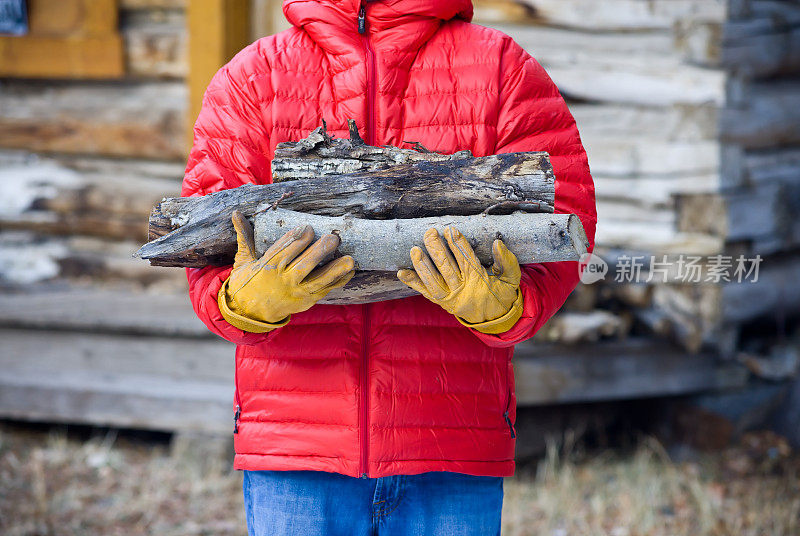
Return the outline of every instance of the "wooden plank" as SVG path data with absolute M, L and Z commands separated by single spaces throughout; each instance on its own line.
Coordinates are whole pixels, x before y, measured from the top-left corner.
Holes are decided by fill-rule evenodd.
M 717 173 L 720 165 L 720 144 L 714 140 L 701 140 L 690 142 L 664 141 L 656 139 L 637 137 L 633 135 L 605 136 L 589 132 L 582 137 L 593 173 L 618 177 L 642 175 L 672 177 L 678 180 L 681 175 L 696 175 Z
M 741 81 L 737 84 L 732 84 L 732 102 L 722 113 L 720 120 L 721 137 L 723 141 L 749 148 L 765 148 L 800 144 L 800 82 L 791 78 L 749 83 Z
M 679 105 L 664 107 L 653 107 L 633 105 L 629 103 L 587 103 L 575 102 L 570 104 L 569 108 L 578 126 L 583 140 L 602 140 L 606 137 L 629 141 L 639 139 L 660 143 L 669 142 L 679 143 L 716 140 L 718 136 L 718 108 L 709 105 L 703 106 Z M 595 172 L 595 165 L 592 161 L 592 171 Z
M 707 105 L 722 106 L 725 101 L 725 72 L 693 65 L 684 59 L 683 53 L 675 50 L 672 36 L 664 33 L 648 34 L 625 33 L 613 34 L 570 30 L 561 28 L 493 24 L 492 26 L 509 35 L 539 61 L 565 96 L 583 100 L 632 104 L 649 106 L 690 105 Z
M 0 416 L 18 419 L 103 425 L 174 431 L 199 431 L 230 434 L 232 419 L 234 346 L 220 339 L 200 340 L 49 331 L 45 337 L 40 331 L 0 329 L 0 340 L 4 341 L 0 355 Z
M 797 284 L 800 255 L 795 251 L 790 254 L 764 258 L 759 269 L 759 278 L 757 282 L 732 282 L 724 285 L 721 290 L 721 316 L 726 324 L 740 324 L 759 319 L 780 323 L 786 318 L 794 318 L 800 310 L 800 285 Z
M 593 0 L 518 0 L 521 4 L 529 6 L 540 23 L 545 24 L 578 28 L 594 31 L 633 31 L 668 29 L 678 20 L 695 18 L 723 22 L 726 16 L 726 2 L 721 0 L 604 0 L 600 2 Z
M 147 234 L 145 222 L 151 206 L 166 195 L 179 193 L 179 183 L 175 180 L 142 176 L 147 170 L 142 166 L 115 165 L 113 169 L 76 171 L 51 160 L 43 159 L 30 162 L 0 164 L 0 195 L 7 201 L 0 205 L 0 230 L 17 229 L 63 235 L 81 234 L 110 238 L 144 240 Z
M 188 139 L 192 140 L 192 128 L 201 108 L 202 100 L 206 88 L 214 74 L 240 50 L 249 43 L 249 0 L 192 0 L 187 7 L 187 29 L 189 36 L 189 67 L 188 82 L 189 90 Z
M 122 41 L 117 31 L 117 9 L 115 0 L 29 0 L 30 34 L 23 36 L 0 36 L 0 76 L 31 78 L 118 78 L 124 74 Z
M 712 390 L 726 389 L 744 385 L 748 375 L 744 367 L 719 364 L 713 354 L 691 354 L 658 341 L 642 339 L 629 339 L 624 341 L 571 347 L 539 344 L 521 344 L 515 348 L 514 363 L 517 403 L 521 406 L 626 399 L 659 396 L 670 396 Z
M 141 82 L 122 85 L 107 83 L 73 82 L 56 86 L 20 80 L 5 80 L 0 89 L 0 147 L 23 149 L 29 151 L 102 155 L 106 156 L 181 160 L 185 159 L 184 130 L 184 117 L 187 93 L 184 84 L 177 82 Z
M 234 345 L 218 338 L 210 339 L 194 339 L 55 331 L 44 336 L 37 330 L 0 328 L 0 338 L 4 341 L 0 354 L 0 371 L 10 376 L 40 374 L 45 369 L 54 374 L 67 376 L 74 373 L 73 378 L 95 374 L 102 377 L 110 375 L 208 382 L 233 385 L 234 359 Z M 46 385 L 52 379 L 46 378 L 41 382 Z M 126 387 L 124 392 L 130 392 L 132 388 Z
M 800 14 L 795 14 L 794 20 L 789 20 L 785 17 L 777 17 L 773 16 L 728 22 L 724 27 L 724 43 L 722 51 L 722 63 L 725 68 L 739 75 L 750 77 L 765 77 L 778 74 L 797 73 L 800 68 Z
M 122 39 L 118 36 L 96 37 L 86 37 L 74 40 L 54 37 L 37 37 L 33 36 L 19 37 L 0 36 L 0 76 L 27 78 L 93 78 L 97 79 L 118 78 L 124 74 Z
M 676 229 L 674 224 L 670 225 L 660 222 L 653 223 L 645 221 L 637 221 L 635 226 L 629 221 L 598 218 L 596 237 L 597 245 L 603 247 L 616 247 L 651 254 L 672 254 L 713 255 L 723 251 L 724 243 L 723 237 L 702 233 L 695 233 L 681 232 Z
M 232 420 L 233 370 L 232 346 L 221 341 L 196 341 L 95 334 L 51 332 L 44 338 L 39 331 L 0 329 L 0 336 L 4 342 L 0 357 L 0 417 L 130 427 L 174 431 L 197 431 L 229 433 Z M 520 406 L 621 399 L 648 396 L 668 396 L 741 386 L 748 376 L 743 367 L 719 365 L 714 357 L 708 354 L 690 355 L 657 342 L 632 339 L 620 342 L 573 346 L 528 343 L 517 346 L 514 358 L 517 399 Z
M 118 22 L 116 0 L 28 0 L 28 6 L 30 34 L 38 36 L 63 37 L 92 36 L 108 36 L 116 33 Z
M 132 292 L 141 292 L 146 288 L 157 287 L 162 290 L 176 293 L 185 292 L 187 283 L 184 271 L 152 267 L 133 257 L 133 252 L 138 248 L 139 242 L 111 240 L 77 236 L 44 236 L 28 231 L 9 231 L 3 230 L 0 235 L 0 277 L 3 287 L 25 289 L 34 284 L 57 281 L 66 285 L 85 285 L 88 279 L 95 285 L 115 285 L 130 288 Z
M 192 338 L 216 338 L 196 316 L 186 293 L 175 294 L 156 291 L 150 292 L 138 292 L 122 289 L 83 288 L 77 287 L 68 290 L 41 288 L 35 292 L 0 294 L 0 326 L 48 330 L 70 330 L 83 332 L 152 335 Z
M 171 9 L 183 9 L 186 7 L 190 0 L 119 0 L 120 9 L 131 10 Z

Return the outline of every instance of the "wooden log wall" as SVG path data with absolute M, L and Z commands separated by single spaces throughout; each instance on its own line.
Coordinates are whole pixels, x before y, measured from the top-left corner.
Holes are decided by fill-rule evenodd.
M 768 257 L 761 264 L 762 284 L 688 285 L 677 282 L 644 285 L 649 292 L 634 292 L 636 304 L 628 300 L 631 285 L 612 284 L 582 294 L 613 297 L 612 302 L 630 309 L 637 325 L 658 335 L 671 335 L 692 351 L 708 344 L 725 353 L 736 352 L 740 326 L 759 319 L 799 313 L 798 306 L 778 297 L 792 294 L 791 260 L 800 260 L 800 226 L 793 221 L 800 212 L 800 8 L 796 3 L 761 0 L 518 0 L 476 2 L 476 22 L 499 28 L 519 41 L 546 69 L 567 98 L 585 144 L 596 185 L 598 210 L 597 251 L 613 260 L 623 255 L 692 254 L 708 258 L 718 254 Z M 771 307 L 743 306 L 740 297 L 760 290 Z M 591 300 L 579 300 L 584 309 Z
M 104 285 L 122 284 L 141 290 L 152 284 L 167 284 L 178 293 L 185 287 L 183 273 L 144 269 L 130 255 L 146 236 L 146 221 L 150 206 L 166 195 L 178 195 L 187 151 L 186 131 L 188 96 L 185 79 L 187 74 L 187 38 L 184 0 L 122 0 L 117 3 L 118 33 L 123 44 L 124 74 L 107 80 L 91 80 L 78 76 L 69 80 L 56 75 L 35 80 L 8 77 L 0 80 L 0 198 L 0 250 L 23 249 L 29 253 L 29 263 L 7 260 L 0 263 L 0 284 L 6 287 L 58 281 L 70 284 Z
M 758 0 L 477 0 L 475 22 L 499 28 L 516 39 L 545 67 L 568 100 L 588 151 L 598 197 L 597 251 L 609 261 L 612 275 L 620 254 L 765 254 L 761 275 L 764 284 L 723 286 L 643 283 L 579 285 L 559 314 L 516 354 L 520 403 L 538 404 L 679 393 L 740 384 L 744 379 L 716 362 L 713 352 L 687 357 L 684 350 L 667 347 L 659 339 L 668 337 L 695 351 L 704 345 L 733 354 L 740 348 L 739 327 L 760 318 L 791 313 L 800 301 L 797 291 L 800 244 L 798 167 L 800 163 L 800 27 L 797 3 Z M 124 75 L 116 80 L 0 79 L 0 330 L 5 344 L 0 360 L 0 415 L 168 429 L 202 429 L 230 433 L 231 346 L 212 336 L 190 310 L 182 269 L 152 267 L 130 255 L 145 241 L 148 209 L 162 197 L 178 195 L 187 148 L 189 51 L 186 0 L 118 0 L 119 29 L 124 51 Z M 252 39 L 286 28 L 278 0 L 250 0 Z M 42 384 L 41 369 L 50 369 L 49 383 Z M 174 392 L 188 393 L 177 401 Z

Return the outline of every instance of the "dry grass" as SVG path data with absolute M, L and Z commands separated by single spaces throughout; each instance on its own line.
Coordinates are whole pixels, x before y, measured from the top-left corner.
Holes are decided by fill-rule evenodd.
M 657 441 L 646 437 L 630 455 L 608 452 L 590 456 L 569 454 L 561 456 L 553 447 L 535 469 L 518 471 L 516 478 L 506 481 L 504 509 L 504 536 L 559 536 L 576 535 L 649 536 L 800 535 L 800 460 L 791 456 L 785 441 L 769 433 L 745 435 L 741 444 L 719 453 L 694 456 L 692 462 L 674 463 Z
M 504 518 L 504 536 L 630 535 L 800 535 L 800 457 L 790 454 L 784 442 L 769 434 L 753 434 L 737 446 L 720 453 L 698 456 L 687 462 L 674 463 L 658 442 L 647 438 L 630 454 L 611 451 L 588 455 L 571 448 L 559 453 L 553 447 L 537 467 L 520 468 L 516 477 L 507 479 Z M 62 433 L 47 433 L 0 426 L 0 534 L 9 536 L 58 535 L 213 535 L 245 534 L 239 474 L 229 470 L 229 462 L 219 457 L 188 465 L 182 456 L 174 456 L 167 446 L 120 440 L 113 433 L 86 441 L 70 440 Z

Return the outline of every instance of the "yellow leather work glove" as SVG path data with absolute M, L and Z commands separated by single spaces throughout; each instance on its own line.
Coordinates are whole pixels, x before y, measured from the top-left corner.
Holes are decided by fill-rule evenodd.
M 218 293 L 218 303 L 223 317 L 232 325 L 247 332 L 264 333 L 287 324 L 291 314 L 304 311 L 310 308 L 333 289 L 344 286 L 354 275 L 354 262 L 351 256 L 340 257 L 318 267 L 319 263 L 333 253 L 340 243 L 339 237 L 333 234 L 325 235 L 311 245 L 314 238 L 314 230 L 309 226 L 299 227 L 288 232 L 275 242 L 260 258 L 256 258 L 253 229 L 248 220 L 238 211 L 233 211 L 232 220 L 237 236 L 238 247 L 232 270 Z
M 436 229 L 431 228 L 424 234 L 424 244 L 430 256 L 417 246 L 411 249 L 410 255 L 415 270 L 400 269 L 396 275 L 404 283 L 455 316 L 462 324 L 488 334 L 494 334 L 506 332 L 518 321 L 522 314 L 522 295 L 520 290 L 521 270 L 515 255 L 499 239 L 494 241 L 492 249 L 494 264 L 488 271 L 483 267 L 466 238 L 456 229 L 447 226 L 444 233 L 447 242 L 447 246 Z

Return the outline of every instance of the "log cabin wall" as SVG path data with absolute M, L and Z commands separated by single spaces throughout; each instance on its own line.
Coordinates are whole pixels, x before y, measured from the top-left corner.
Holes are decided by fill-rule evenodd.
M 122 0 L 118 6 L 116 31 L 122 43 L 122 74 L 87 78 L 82 73 L 58 72 L 49 78 L 46 65 L 36 78 L 6 77 L 0 80 L 0 187 L 4 201 L 0 209 L 0 250 L 8 254 L 0 266 L 0 284 L 19 290 L 33 285 L 114 284 L 131 285 L 141 290 L 158 283 L 181 286 L 181 274 L 146 269 L 129 256 L 146 234 L 145 219 L 151 204 L 165 195 L 178 195 L 186 153 L 187 93 L 187 40 L 184 8 L 182 0 Z M 31 18 L 56 6 L 44 0 L 31 3 Z M 58 64 L 61 58 L 53 57 L 49 61 Z
M 775 316 L 775 302 L 800 303 L 791 278 L 800 232 L 790 216 L 797 214 L 798 117 L 797 112 L 798 23 L 788 2 L 700 0 L 483 0 L 476 2 L 476 23 L 498 27 L 516 39 L 543 64 L 568 100 L 588 151 L 598 196 L 598 253 L 613 265 L 623 255 L 766 253 L 775 269 L 766 286 L 738 286 L 613 283 L 578 286 L 564 309 L 535 336 L 537 344 L 520 345 L 515 355 L 519 404 L 544 404 L 685 393 L 740 385 L 746 379 L 739 368 L 720 363 L 716 355 L 740 348 L 740 327 L 758 317 Z M 130 256 L 146 238 L 146 216 L 155 201 L 178 193 L 188 147 L 186 135 L 199 82 L 191 83 L 187 0 L 118 0 L 118 28 L 122 46 L 122 76 L 0 78 L 0 394 L 0 416 L 20 418 L 229 433 L 231 425 L 232 348 L 201 325 L 189 307 L 183 270 L 152 267 Z M 286 28 L 278 0 L 249 0 L 251 39 Z M 192 0 L 193 8 L 205 3 L 214 10 L 243 0 Z M 678 340 L 680 348 L 663 344 L 663 336 Z
M 739 349 L 748 345 L 748 333 L 740 328 L 763 320 L 775 329 L 775 340 L 781 345 L 797 334 L 798 316 L 800 312 L 800 155 L 800 3 L 763 0 L 731 0 L 728 20 L 721 30 L 721 64 L 728 74 L 726 104 L 720 119 L 720 137 L 722 145 L 721 191 L 710 203 L 726 212 L 720 219 L 724 224 L 727 250 L 731 255 L 763 256 L 760 282 L 755 285 L 727 285 L 721 289 L 721 323 Z M 687 211 L 691 204 L 703 201 L 687 199 Z
M 657 276 L 647 285 L 610 281 L 576 290 L 562 317 L 604 314 L 611 325 L 675 339 L 692 352 L 706 346 L 730 357 L 740 348 L 742 327 L 761 320 L 771 322 L 797 313 L 799 300 L 797 280 L 798 226 L 794 220 L 800 213 L 800 83 L 798 79 L 800 60 L 800 10 L 795 3 L 764 0 L 521 0 L 505 2 L 476 1 L 476 22 L 499 28 L 516 39 L 544 66 L 567 99 L 585 143 L 596 187 L 598 213 L 597 252 L 610 263 L 612 275 L 622 259 L 640 255 L 648 266 L 651 256 L 673 264 L 665 283 Z M 683 282 L 675 263 L 681 255 L 700 256 L 705 267 L 718 255 L 750 258 L 762 255 L 759 283 L 710 284 L 704 271 L 701 284 Z M 561 323 L 555 318 L 539 336 L 544 337 Z M 558 328 L 556 336 L 570 328 Z

